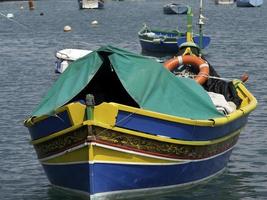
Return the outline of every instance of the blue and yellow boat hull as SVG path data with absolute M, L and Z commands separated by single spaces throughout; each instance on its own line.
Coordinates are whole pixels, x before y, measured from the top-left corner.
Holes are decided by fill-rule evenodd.
M 221 172 L 227 165 L 233 148 L 237 142 L 240 133 L 246 124 L 250 112 L 256 108 L 257 101 L 249 92 L 241 82 L 236 82 L 236 87 L 242 103 L 239 109 L 232 113 L 223 117 L 206 120 L 194 120 L 186 118 L 181 118 L 115 103 L 103 103 L 99 105 L 90 107 L 78 102 L 68 104 L 58 109 L 55 115 L 32 118 L 25 121 L 31 135 L 33 146 L 50 182 L 54 185 L 85 193 L 92 197 L 103 195 L 116 195 L 122 193 L 132 193 L 154 189 L 170 188 L 192 184 L 204 180 Z

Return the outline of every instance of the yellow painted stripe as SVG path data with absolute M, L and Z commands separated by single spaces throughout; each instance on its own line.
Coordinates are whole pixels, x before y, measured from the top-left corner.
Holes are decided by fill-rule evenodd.
M 73 151 L 67 152 L 66 152 L 63 154 L 58 154 L 58 156 L 53 157 L 50 159 L 42 159 L 45 161 L 39 160 L 43 163 L 61 163 L 78 162 L 88 162 L 89 160 L 89 149 L 88 145 L 87 145 Z
M 162 137 L 157 135 L 158 136 L 143 133 L 127 129 L 125 129 L 117 127 L 112 127 L 105 124 L 100 123 L 96 123 L 93 121 L 88 121 L 88 123 L 86 122 L 84 122 L 84 124 L 93 125 L 101 127 L 108 130 L 108 129 L 119 132 L 131 135 L 133 135 L 137 136 L 154 140 L 158 141 L 171 143 L 175 144 L 192 145 L 201 146 L 206 145 L 210 145 L 222 142 L 226 140 L 239 134 L 243 128 L 239 129 L 236 131 L 224 137 L 218 139 L 205 141 L 191 141 L 179 140 L 175 139 L 167 138 L 163 136 Z
M 172 160 L 156 158 L 150 157 L 149 155 L 145 156 L 141 155 L 138 155 L 134 153 L 129 153 L 106 148 L 99 146 L 93 146 L 93 157 L 90 157 L 90 161 L 95 161 L 93 162 L 100 161 L 119 162 L 125 162 L 144 163 L 173 163 L 174 161 Z M 175 161 L 178 162 L 182 162 L 180 161 Z
M 55 115 L 62 112 L 67 111 L 68 114 L 70 118 L 69 118 L 73 126 L 74 125 L 81 124 L 84 118 L 86 106 L 78 102 L 74 102 L 61 107 L 55 110 L 54 115 Z M 41 115 L 43 116 L 35 117 L 31 117 L 28 119 L 24 121 L 25 126 L 30 127 L 34 125 L 34 124 L 44 120 L 50 117 L 50 115 Z
M 86 146 L 84 146 L 79 149 L 76 149 L 70 152 L 66 152 L 50 159 L 42 160 L 40 160 L 42 164 L 60 164 L 64 163 L 67 164 L 74 163 L 97 162 L 123 163 L 146 163 L 150 164 L 157 163 L 174 163 L 174 160 L 175 160 L 176 163 L 183 162 L 178 160 L 173 159 L 173 160 L 167 159 L 153 158 L 152 156 L 143 154 L 144 155 L 139 155 L 134 153 L 130 153 L 112 149 L 107 148 L 93 144 L 89 144 Z
M 142 109 L 132 107 L 120 104 L 114 103 L 103 103 L 95 107 L 94 114 L 94 116 L 105 116 L 105 121 L 101 118 L 96 117 L 94 120 L 98 122 L 106 123 L 112 126 L 116 125 L 115 124 L 114 117 L 115 119 L 119 110 L 128 112 L 131 114 L 136 114 L 146 116 L 153 118 L 164 120 L 172 122 L 181 123 L 190 125 L 205 126 L 214 126 L 214 121 L 212 120 L 193 120 L 186 118 L 178 117 L 160 113 Z M 106 115 L 106 111 L 109 109 L 117 112 L 110 113 L 110 115 Z
M 205 120 L 194 120 L 187 118 L 178 117 L 160 113 L 142 109 L 132 107 L 120 104 L 114 103 L 103 103 L 95 107 L 95 111 L 94 112 L 95 116 L 105 116 L 105 118 L 101 117 L 96 117 L 94 121 L 105 123 L 113 126 L 115 125 L 114 118 L 116 118 L 117 112 L 120 110 L 128 112 L 132 114 L 137 114 L 168 121 L 185 124 L 197 126 L 205 126 L 210 127 L 217 126 L 221 126 L 226 124 L 252 112 L 257 106 L 257 101 L 253 95 L 246 89 L 242 82 L 238 81 L 234 81 L 235 87 L 236 87 L 240 97 L 247 103 L 243 103 L 240 109 L 238 109 L 234 112 L 228 115 L 221 117 Z M 108 115 L 106 114 L 107 110 L 113 110 Z

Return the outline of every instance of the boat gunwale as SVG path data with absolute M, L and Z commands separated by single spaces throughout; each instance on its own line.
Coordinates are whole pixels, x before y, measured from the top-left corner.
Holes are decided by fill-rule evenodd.
M 127 134 L 132 135 L 149 139 L 158 140 L 156 141 L 171 143 L 175 144 L 192 145 L 202 146 L 206 145 L 210 145 L 218 143 L 223 142 L 223 141 L 235 136 L 241 132 L 243 128 L 243 127 L 223 137 L 211 140 L 201 141 L 177 140 L 179 139 L 170 138 L 158 135 L 154 135 L 124 128 L 114 126 L 99 122 L 92 120 L 87 120 L 82 123 L 82 124 L 74 126 L 71 127 L 52 134 L 39 139 L 33 140 L 30 143 L 33 145 L 37 145 L 47 141 L 63 135 L 75 130 L 76 130 L 84 126 L 95 126 L 100 127 L 106 130 L 112 130 L 120 132 Z
M 186 36 L 186 32 L 182 32 L 178 30 L 174 29 L 151 29 L 147 26 L 145 25 L 141 28 L 142 29 L 138 31 L 138 36 L 140 37 L 144 37 L 145 35 L 143 34 L 150 32 L 154 32 L 152 33 L 156 32 L 161 33 L 168 34 L 168 33 L 176 35 L 175 37 L 167 37 L 169 38 L 173 38 L 171 39 L 176 38 Z M 150 36 L 149 38 L 151 38 Z
M 110 106 L 118 112 L 114 114 L 117 115 L 119 110 L 122 111 L 126 111 L 135 114 L 139 114 L 145 116 L 177 123 L 181 123 L 189 125 L 200 126 L 205 126 L 212 127 L 221 126 L 238 119 L 243 116 L 247 115 L 255 109 L 257 105 L 257 101 L 255 97 L 248 91 L 241 81 L 234 81 L 234 85 L 240 91 L 245 94 L 246 98 L 248 98 L 248 104 L 227 115 L 220 117 L 202 120 L 197 119 L 192 119 L 174 116 L 166 114 L 160 113 L 154 111 L 144 110 L 141 108 L 136 108 L 116 103 L 111 102 L 110 104 L 105 102 L 95 106 L 95 110 L 100 109 L 103 107 Z M 24 123 L 27 128 L 49 117 L 49 115 L 43 115 L 38 117 L 31 117 L 25 120 Z M 55 113 L 66 110 L 67 105 L 57 109 Z M 115 124 L 108 124 L 111 126 L 115 126 Z M 81 123 L 82 125 L 87 123 Z M 40 138 L 41 141 L 44 138 Z

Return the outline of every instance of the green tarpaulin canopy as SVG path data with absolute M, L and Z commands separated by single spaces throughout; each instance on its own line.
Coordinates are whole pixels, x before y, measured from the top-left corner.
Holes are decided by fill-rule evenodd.
M 58 79 L 50 89 L 38 107 L 33 111 L 32 116 L 38 116 L 48 114 L 52 114 L 56 109 L 70 101 L 86 87 L 104 64 L 104 60 L 108 59 L 112 67 L 124 88 L 127 92 L 141 108 L 166 114 L 194 119 L 207 119 L 222 116 L 216 109 L 210 98 L 204 89 L 192 79 L 176 77 L 159 63 L 152 59 L 117 48 L 110 46 L 105 46 L 79 59 L 72 63 Z

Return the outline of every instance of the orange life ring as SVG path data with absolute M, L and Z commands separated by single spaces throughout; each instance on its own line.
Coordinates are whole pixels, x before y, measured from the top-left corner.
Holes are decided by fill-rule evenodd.
M 201 58 L 196 56 L 188 55 L 183 55 L 185 56 L 180 56 L 167 60 L 163 65 L 168 69 L 171 71 L 180 66 L 184 64 L 188 64 L 193 66 L 197 68 L 199 71 L 199 73 L 195 76 L 194 80 L 198 82 L 198 83 L 202 85 L 203 84 L 208 80 L 209 72 L 209 65 Z

